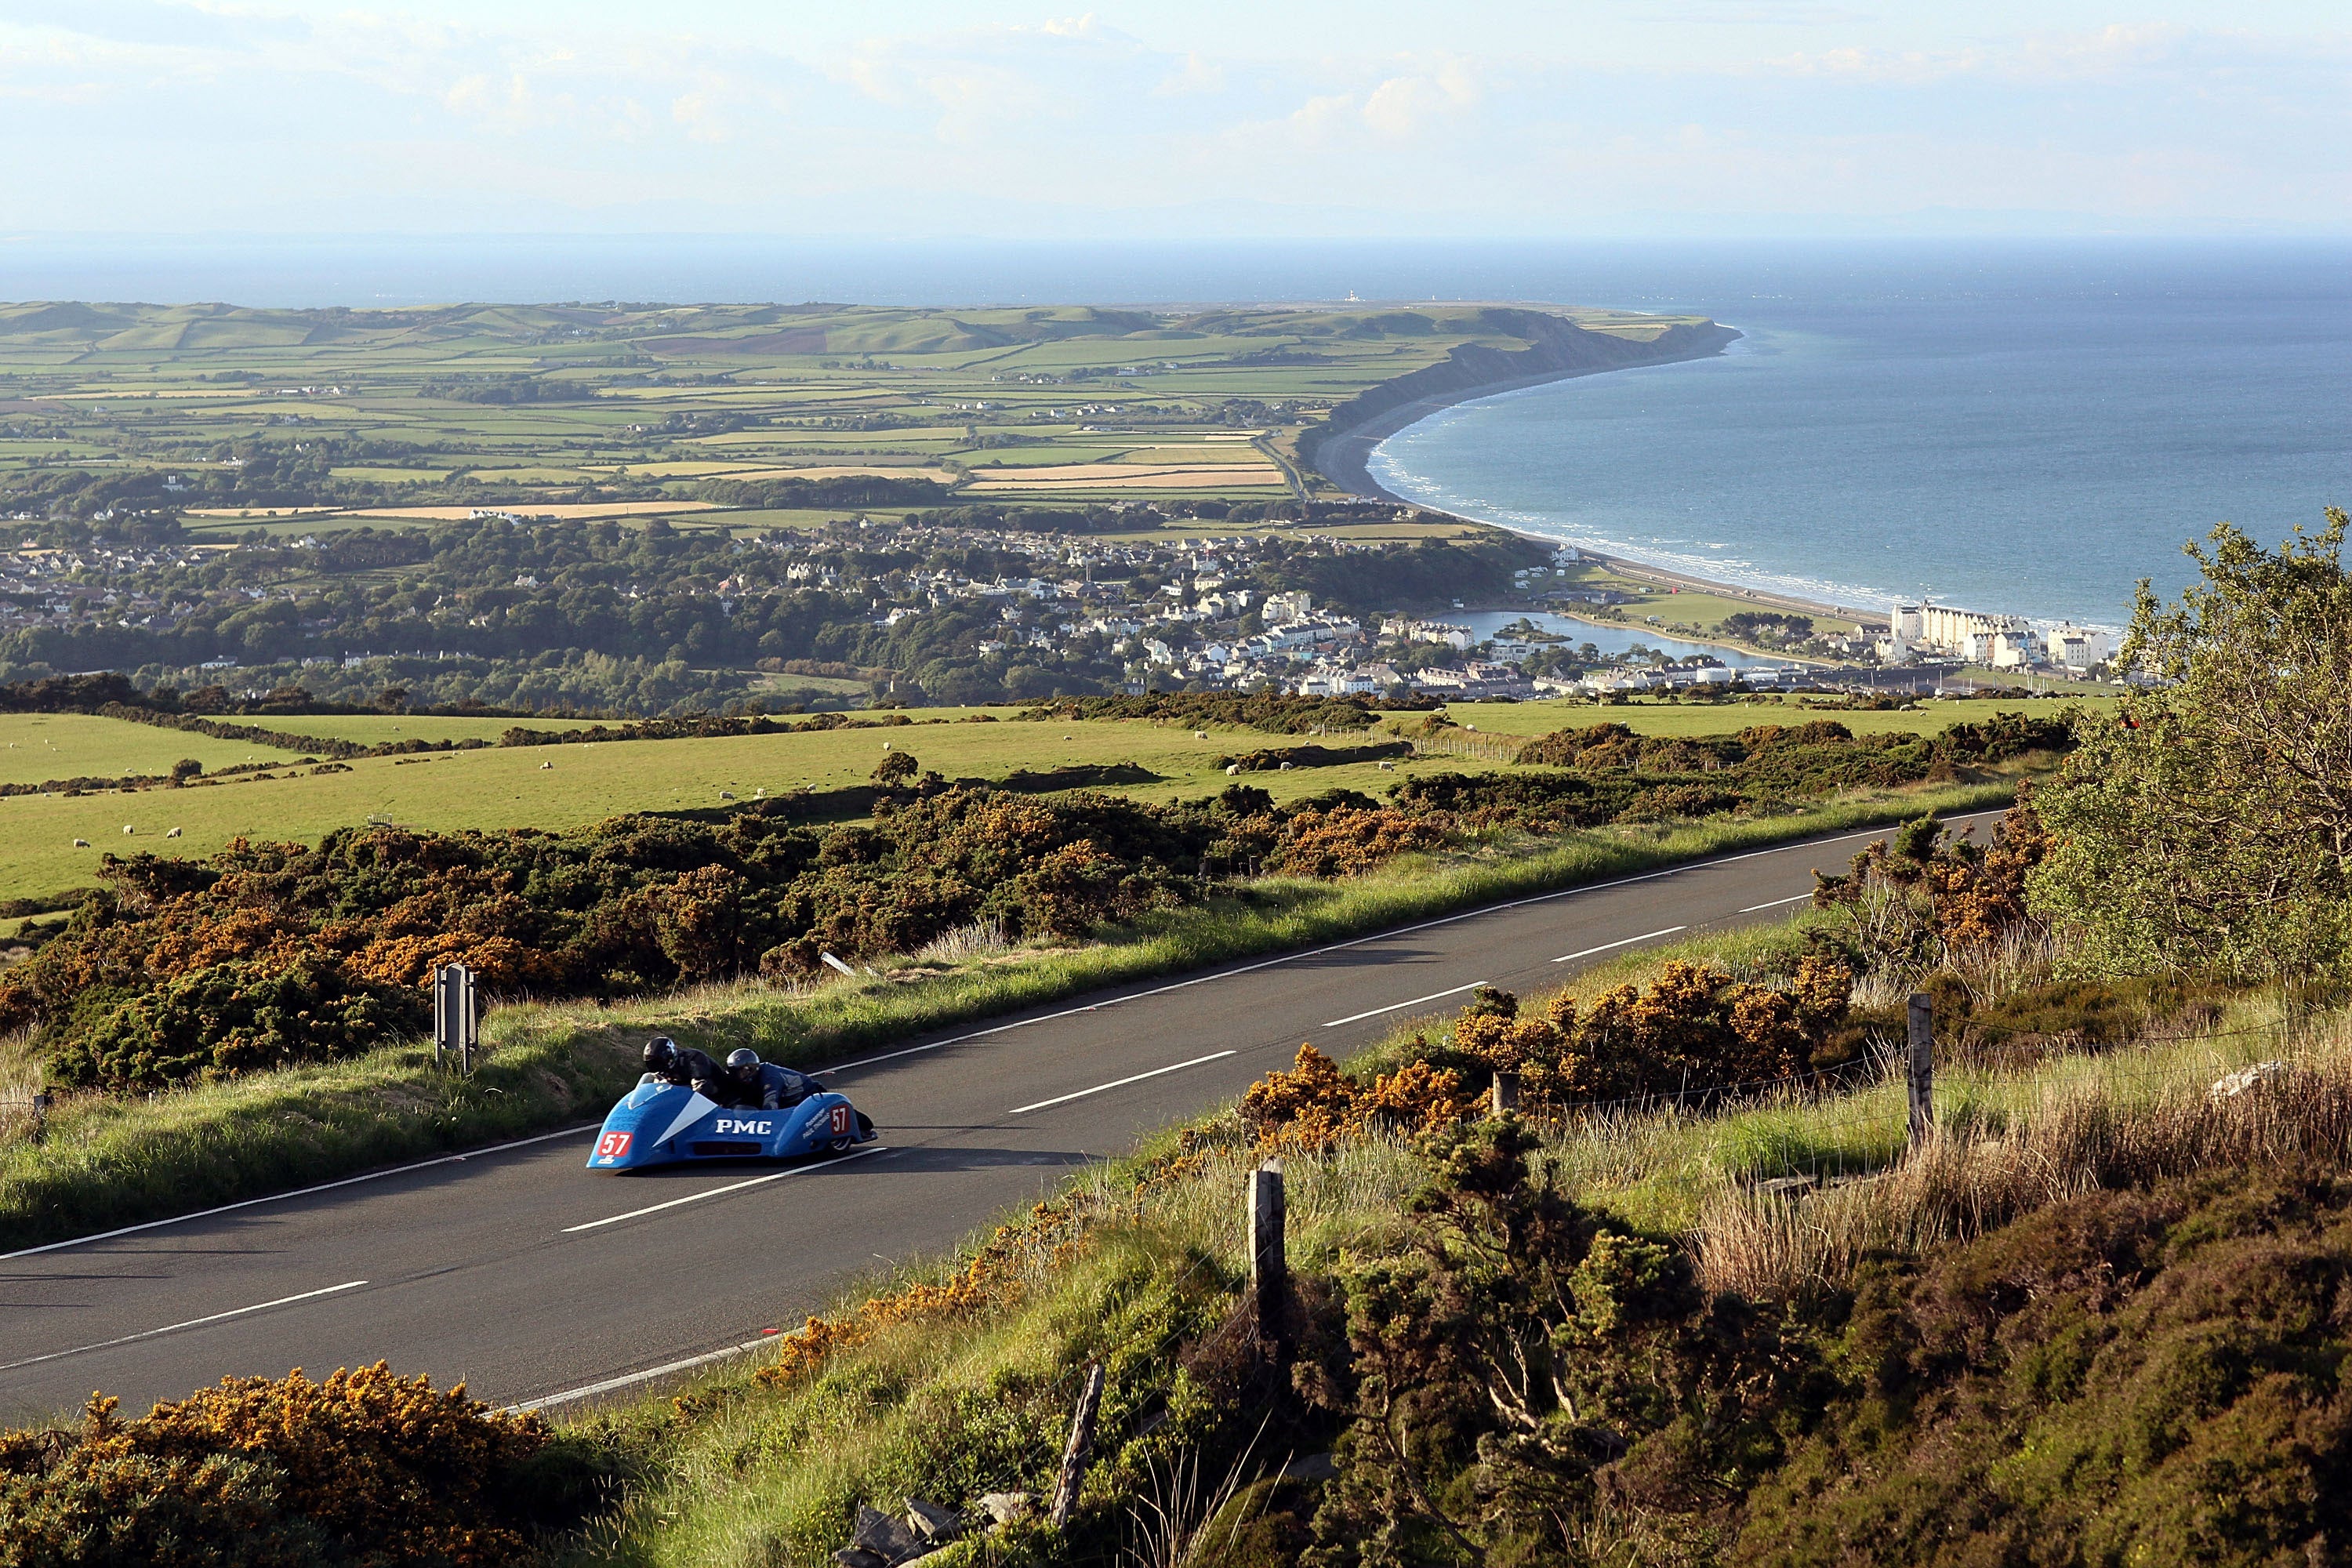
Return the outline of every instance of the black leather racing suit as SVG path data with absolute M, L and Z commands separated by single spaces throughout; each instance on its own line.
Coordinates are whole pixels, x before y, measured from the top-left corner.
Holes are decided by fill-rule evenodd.
M 680 1047 L 675 1049 L 667 1067 L 653 1075 L 659 1080 L 675 1085 L 687 1086 L 721 1103 L 728 1101 L 728 1081 L 719 1065 L 707 1054 L 696 1048 Z
M 738 1105 L 751 1109 L 779 1110 L 795 1105 L 823 1089 L 816 1079 L 795 1070 L 771 1063 L 762 1063 L 754 1079 L 750 1083 L 730 1079 L 730 1087 Z

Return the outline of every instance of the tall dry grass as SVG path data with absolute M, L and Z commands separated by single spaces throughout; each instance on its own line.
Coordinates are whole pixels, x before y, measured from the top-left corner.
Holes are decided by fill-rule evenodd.
M 2136 1188 L 2205 1172 L 2352 1159 L 2352 1027 L 2337 1017 L 2304 1038 L 2271 1039 L 2277 1068 L 2231 1093 L 2224 1081 L 2245 1067 L 2246 1051 L 2221 1048 L 2261 1034 L 2184 1040 L 2000 1084 L 1963 1085 L 1934 1137 L 1879 1172 L 1783 1194 L 1726 1182 L 1706 1200 L 1688 1237 L 1704 1283 L 1754 1297 L 1800 1297 L 1842 1280 L 1872 1252 L 1911 1254 L 1985 1233 L 2045 1205 L 2106 1189 Z

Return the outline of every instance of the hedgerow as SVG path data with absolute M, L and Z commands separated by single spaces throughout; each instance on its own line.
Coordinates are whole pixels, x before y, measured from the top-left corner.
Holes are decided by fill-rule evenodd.
M 1198 725 L 1213 724 L 1289 734 L 1360 731 L 1370 728 L 1377 717 L 1363 700 L 1221 692 L 1152 692 L 1140 695 L 1058 700 L 1023 713 L 1022 718 L 1031 721 L 1128 719 Z

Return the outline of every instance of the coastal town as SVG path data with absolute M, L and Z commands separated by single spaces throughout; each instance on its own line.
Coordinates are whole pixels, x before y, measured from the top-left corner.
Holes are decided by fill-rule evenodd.
M 241 542 L 138 543 L 98 534 L 81 547 L 26 546 L 0 556 L 0 647 L 28 667 L 52 646 L 109 638 L 151 652 L 120 661 L 235 684 L 241 669 L 360 669 L 387 659 L 448 661 L 503 654 L 514 628 L 562 601 L 566 619 L 712 612 L 729 626 L 773 618 L 796 601 L 827 623 L 856 623 L 885 637 L 941 644 L 942 656 L 1000 670 L 1022 663 L 1084 676 L 1101 689 L 1225 690 L 1443 701 L 1807 687 L 1927 689 L 1969 673 L 2082 680 L 2102 670 L 2113 650 L 2105 633 L 1923 603 L 1892 605 L 1885 622 L 1815 623 L 1793 610 L 1735 616 L 1712 631 L 1629 610 L 1625 585 L 1578 548 L 1561 544 L 1437 609 L 1329 599 L 1293 582 L 1347 580 L 1346 563 L 1395 547 L 1331 538 L 1300 552 L 1258 533 L 1114 538 L 863 519 L 821 532 L 714 539 L 696 562 L 667 574 L 565 561 L 560 528 L 535 543 L 534 521 L 492 510 L 467 521 L 509 541 L 495 574 L 422 589 L 379 571 L 352 571 L 348 535 L 252 536 Z M 812 652 L 764 637 L 754 647 L 774 658 Z M 1303 561 L 1337 568 L 1302 575 Z

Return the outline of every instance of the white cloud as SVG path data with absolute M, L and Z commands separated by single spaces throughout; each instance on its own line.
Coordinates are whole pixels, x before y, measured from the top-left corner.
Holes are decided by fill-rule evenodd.
M 58 229 L 104 226 L 136 210 L 159 227 L 251 226 L 274 214 L 324 226 L 774 226 L 778 211 L 819 204 L 835 228 L 1186 233 L 1220 223 L 1352 223 L 1494 232 L 1590 231 L 1615 213 L 1771 211 L 1867 216 L 1938 206 L 2148 215 L 2197 223 L 2352 221 L 2344 165 L 2346 39 L 2145 25 L 1891 47 L 1869 20 L 1823 7 L 1703 6 L 1708 20 L 1801 23 L 1826 36 L 1805 51 L 1759 53 L 1727 66 L 1614 67 L 1507 53 L 1358 51 L 1340 35 L 1316 55 L 1267 58 L 1171 25 L 1172 44 L 1119 30 L 1095 14 L 804 48 L 644 25 L 447 23 L 378 0 L 379 11 L 222 10 L 123 0 L 0 0 L 0 199 Z M 276 179 L 177 183 L 154 173 L 184 163 L 271 171 Z M 346 206 L 287 194 L 332 190 Z

